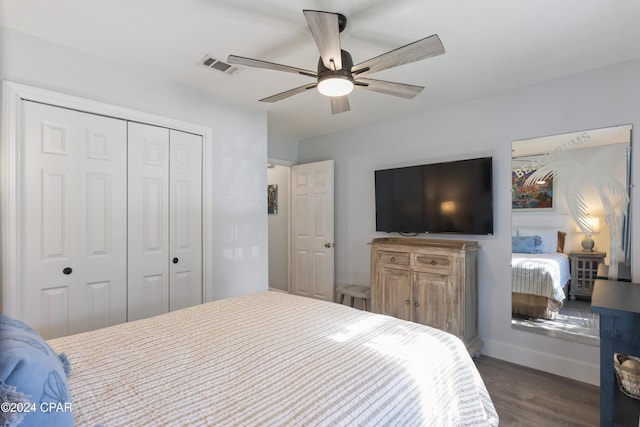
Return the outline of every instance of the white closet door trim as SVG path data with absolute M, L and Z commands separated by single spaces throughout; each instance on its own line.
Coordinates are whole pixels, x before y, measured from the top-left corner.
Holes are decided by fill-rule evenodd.
M 203 139 L 203 164 L 211 164 L 212 129 L 205 126 L 69 95 L 4 80 L 2 84 L 2 138 L 0 149 L 2 175 L 0 185 L 2 196 L 2 231 L 2 312 L 10 316 L 20 318 L 20 278 L 21 252 L 19 237 L 22 215 L 19 192 L 22 160 L 20 154 L 21 103 L 24 99 L 111 117 L 151 124 L 201 135 Z M 203 168 L 203 260 L 207 260 L 211 253 L 210 224 L 212 200 L 210 200 L 212 192 L 209 168 Z M 210 278 L 208 267 L 211 263 L 203 262 L 203 274 L 204 300 L 208 302 L 206 292 Z

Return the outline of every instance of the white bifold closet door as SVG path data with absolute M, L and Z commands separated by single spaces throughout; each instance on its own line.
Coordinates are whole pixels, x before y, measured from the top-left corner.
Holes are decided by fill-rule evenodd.
M 202 136 L 150 125 L 130 122 L 128 126 L 128 293 L 128 321 L 135 320 L 202 303 Z
M 23 160 L 21 238 L 22 254 L 20 303 L 23 319 L 47 339 L 76 333 L 125 322 L 127 298 L 126 205 L 127 183 L 126 179 L 127 135 L 126 121 L 25 101 L 22 103 L 21 156 Z

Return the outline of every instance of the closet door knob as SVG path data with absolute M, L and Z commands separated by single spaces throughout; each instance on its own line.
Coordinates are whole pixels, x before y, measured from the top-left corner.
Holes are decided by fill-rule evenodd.
M 406 305 L 410 305 L 410 301 L 408 298 L 405 302 Z
M 414 304 L 415 307 L 419 307 L 419 302 L 417 301 L 415 301 Z
M 172 260 L 173 263 L 176 264 L 180 261 L 179 260 L 177 257 L 174 257 Z
M 72 268 L 70 267 L 66 267 L 61 271 L 66 275 L 70 275 L 72 272 Z

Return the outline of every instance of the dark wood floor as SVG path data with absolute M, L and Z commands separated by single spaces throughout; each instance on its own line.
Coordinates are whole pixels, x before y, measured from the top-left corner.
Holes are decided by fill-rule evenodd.
M 500 417 L 500 426 L 529 426 L 533 427 L 548 426 L 578 426 L 583 427 L 599 425 L 599 387 L 492 358 L 484 356 L 474 359 Z

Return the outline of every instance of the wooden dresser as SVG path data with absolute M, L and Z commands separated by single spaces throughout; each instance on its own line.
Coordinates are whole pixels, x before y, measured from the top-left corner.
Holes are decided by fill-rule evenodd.
M 477 318 L 477 256 L 479 245 L 474 241 L 446 240 L 411 238 L 376 238 L 371 243 L 371 301 L 372 311 L 431 326 L 456 335 L 463 341 L 471 355 L 479 353 L 483 343 L 478 333 Z

